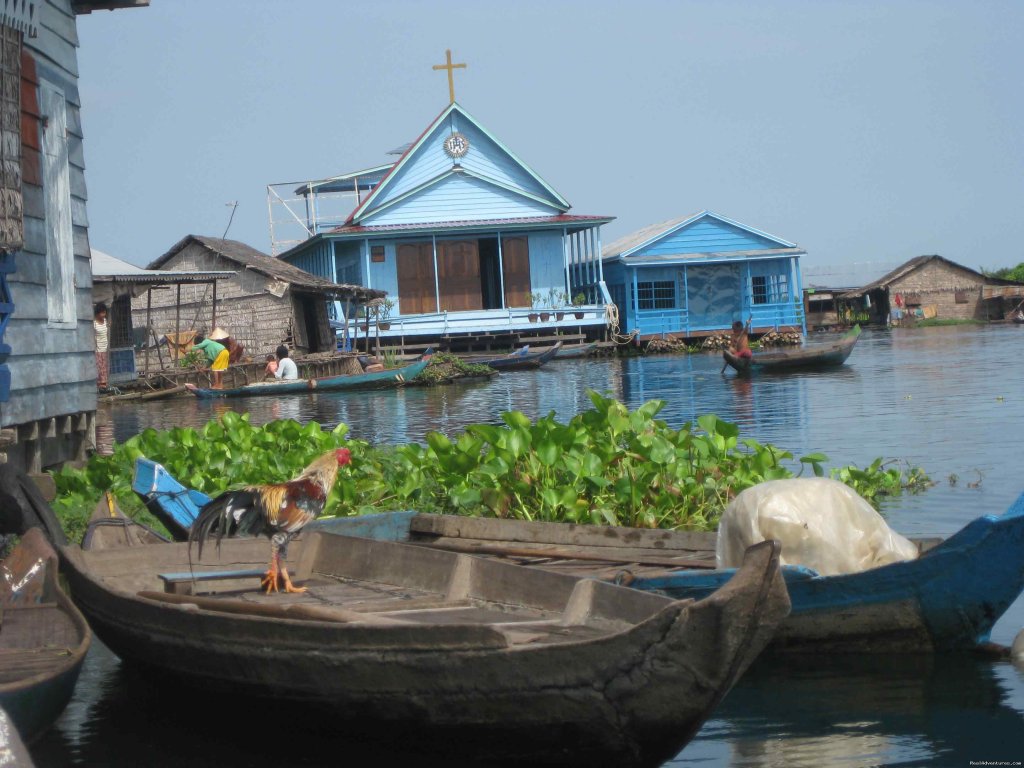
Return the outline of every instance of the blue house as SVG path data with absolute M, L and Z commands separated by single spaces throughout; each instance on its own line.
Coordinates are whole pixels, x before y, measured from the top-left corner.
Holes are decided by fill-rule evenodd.
M 751 319 L 754 331 L 785 328 L 805 329 L 799 257 L 806 252 L 794 244 L 705 210 L 694 215 L 643 228 L 603 248 L 603 273 L 612 301 L 618 306 L 621 328 L 639 331 L 640 340 L 673 335 L 688 337 L 706 335 L 728 329 L 734 321 Z
M 323 278 L 385 291 L 394 305 L 386 322 L 378 323 L 381 339 L 405 342 L 451 341 L 469 334 L 518 340 L 573 331 L 597 337 L 605 328 L 604 306 L 608 298 L 602 282 L 600 227 L 612 217 L 572 215 L 569 202 L 454 101 L 439 114 L 413 143 L 401 149 L 397 162 L 307 183 L 292 191 L 298 199 L 305 239 L 279 255 L 281 259 Z M 326 203 L 330 194 L 348 194 L 356 206 L 342 219 Z M 334 317 L 348 327 L 353 307 L 334 306 Z M 567 308 L 573 297 L 583 295 L 582 306 Z

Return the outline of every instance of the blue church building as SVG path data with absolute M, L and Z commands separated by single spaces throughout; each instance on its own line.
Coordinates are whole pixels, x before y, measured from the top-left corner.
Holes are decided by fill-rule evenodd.
M 409 342 L 449 340 L 472 333 L 519 341 L 573 331 L 594 337 L 604 332 L 608 294 L 603 283 L 600 228 L 613 217 L 570 214 L 570 203 L 453 100 L 408 147 L 403 147 L 396 162 L 304 184 L 293 191 L 304 202 L 304 239 L 279 255 L 282 259 L 309 272 L 339 282 L 386 291 L 392 304 L 387 322 L 376 323 L 382 340 Z M 331 217 L 321 199 L 332 193 L 348 193 L 356 206 L 346 215 Z M 334 307 L 334 316 L 348 328 L 353 308 Z
M 799 259 L 806 252 L 794 244 L 706 210 L 695 214 L 641 229 L 603 247 L 603 275 L 612 301 L 618 306 L 621 328 L 638 331 L 640 340 L 671 336 L 698 337 L 728 329 L 735 320 L 751 321 L 756 333 L 774 329 L 798 329 L 806 333 Z

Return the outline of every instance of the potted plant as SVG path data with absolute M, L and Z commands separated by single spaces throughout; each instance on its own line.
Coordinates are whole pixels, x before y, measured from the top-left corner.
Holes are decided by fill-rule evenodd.
M 390 329 L 391 325 L 389 321 L 392 313 L 396 305 L 395 301 L 386 297 L 381 303 L 377 305 L 376 310 L 377 327 L 382 331 L 386 331 Z
M 578 308 L 583 306 L 586 301 L 586 297 L 584 293 L 580 292 L 575 295 L 572 302 L 573 306 Z M 579 320 L 583 319 L 585 313 L 577 309 L 575 313 L 575 318 Z
M 361 323 L 364 334 L 369 332 L 369 322 L 366 309 L 363 305 L 359 305 L 356 310 L 357 325 Z
M 538 292 L 532 292 L 530 296 L 532 308 L 536 309 L 542 303 L 542 295 Z M 528 314 L 528 322 L 534 323 L 538 321 L 539 317 L 538 312 L 532 312 Z
M 555 321 L 561 321 L 564 317 L 564 311 L 560 310 L 568 304 L 568 297 L 566 293 L 555 288 L 550 288 L 548 295 L 549 303 L 555 311 Z

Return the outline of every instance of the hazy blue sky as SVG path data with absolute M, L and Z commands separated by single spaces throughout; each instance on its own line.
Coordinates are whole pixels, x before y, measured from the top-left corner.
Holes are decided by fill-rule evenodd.
M 186 234 L 222 235 L 234 200 L 240 202 L 229 236 L 269 252 L 265 187 L 267 183 L 328 176 L 389 161 L 385 152 L 415 138 L 447 103 L 445 74 L 431 70 L 448 48 L 470 68 L 456 73 L 456 99 L 573 204 L 574 213 L 618 216 L 604 231 L 604 243 L 641 226 L 705 208 L 798 243 L 808 251 L 804 268 L 865 262 L 892 263 L 933 252 L 977 268 L 1024 262 L 1024 1 L 784 0 L 677 2 L 414 2 L 306 0 L 153 0 L 150 8 L 97 13 L 79 18 L 81 84 L 92 246 L 132 262 L 149 262 Z

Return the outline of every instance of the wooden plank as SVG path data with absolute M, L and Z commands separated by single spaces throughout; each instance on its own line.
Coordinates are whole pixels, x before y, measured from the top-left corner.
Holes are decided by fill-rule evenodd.
M 419 542 L 414 540 L 410 543 L 437 549 L 476 555 L 490 555 L 502 557 L 523 557 L 604 562 L 667 567 L 702 569 L 716 569 L 715 560 L 677 558 L 645 554 L 638 557 L 633 557 L 618 549 L 609 548 L 557 547 L 542 545 L 523 545 L 512 546 L 443 538 L 428 542 Z
M 502 252 L 503 276 L 506 307 L 523 307 L 528 308 L 532 306 L 531 289 L 531 280 L 528 241 L 525 237 L 510 237 L 502 239 Z
M 412 532 L 452 538 L 465 538 L 503 542 L 519 542 L 558 545 L 575 545 L 593 547 L 633 547 L 657 550 L 667 554 L 676 549 L 691 552 L 715 552 L 716 534 L 707 532 L 656 530 L 580 525 L 564 523 L 542 523 L 513 520 L 501 520 L 444 515 L 421 515 L 414 516 L 410 524 Z
M 403 314 L 433 313 L 437 311 L 432 243 L 400 243 L 397 248 L 396 263 L 400 309 Z

